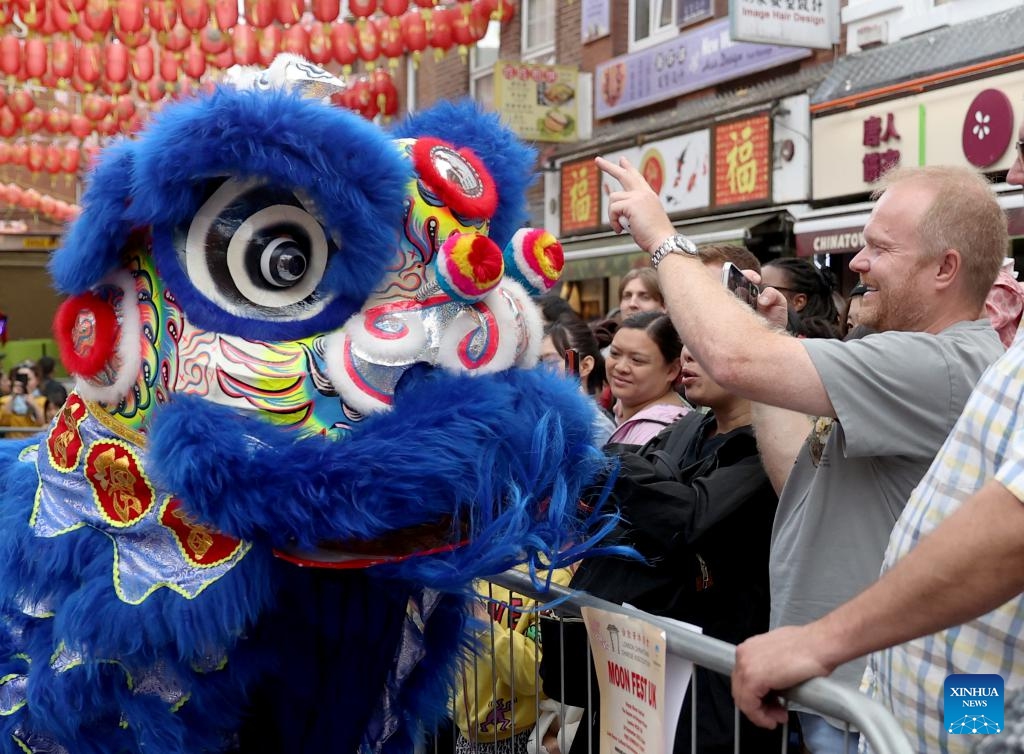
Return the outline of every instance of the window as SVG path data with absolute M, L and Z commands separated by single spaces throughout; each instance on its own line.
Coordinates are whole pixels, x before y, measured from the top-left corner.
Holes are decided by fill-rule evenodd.
M 494 64 L 499 60 L 500 46 L 500 22 L 493 20 L 489 22 L 487 35 L 471 48 L 470 65 L 470 95 L 483 107 L 488 110 L 493 110 L 493 95 L 494 89 L 493 76 Z
M 555 12 L 555 0 L 522 0 L 521 8 L 523 33 L 522 42 L 522 60 L 526 60 L 539 57 L 554 52 L 556 19 Z
M 631 47 L 642 47 L 662 41 L 675 35 L 677 31 L 674 15 L 675 0 L 630 0 L 630 13 L 629 26 Z

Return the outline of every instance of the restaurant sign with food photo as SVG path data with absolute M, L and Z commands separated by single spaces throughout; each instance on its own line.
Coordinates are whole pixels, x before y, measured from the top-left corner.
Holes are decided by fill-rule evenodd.
M 579 74 L 577 67 L 529 64 L 515 61 L 499 61 L 495 66 L 495 107 L 509 126 L 522 138 L 537 141 L 565 142 L 578 140 L 578 120 L 577 91 Z

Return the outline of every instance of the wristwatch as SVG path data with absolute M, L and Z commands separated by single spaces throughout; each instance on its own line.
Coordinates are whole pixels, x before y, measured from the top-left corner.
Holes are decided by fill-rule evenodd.
M 657 269 L 662 260 L 670 254 L 680 254 L 689 255 L 695 257 L 699 257 L 699 249 L 689 238 L 683 235 L 673 235 L 664 240 L 651 254 L 651 263 L 653 268 Z

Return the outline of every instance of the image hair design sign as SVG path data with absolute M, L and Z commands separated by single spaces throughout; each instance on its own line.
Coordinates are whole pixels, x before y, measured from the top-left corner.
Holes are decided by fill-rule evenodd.
M 784 3 L 767 3 L 763 0 L 729 0 L 730 29 L 732 40 L 807 48 L 828 49 L 839 42 L 840 22 L 839 0 L 794 0 Z
M 598 65 L 595 74 L 595 113 L 597 118 L 605 118 L 679 96 L 686 93 L 761 71 L 810 56 L 810 49 L 738 42 L 730 38 L 729 19 L 721 19 L 685 32 L 670 40 L 634 53 L 614 58 Z

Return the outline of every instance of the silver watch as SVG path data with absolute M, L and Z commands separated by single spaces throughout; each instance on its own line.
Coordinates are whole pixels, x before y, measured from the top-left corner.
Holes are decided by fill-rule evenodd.
M 695 243 L 684 235 L 673 235 L 664 240 L 651 254 L 651 263 L 653 268 L 657 269 L 662 260 L 671 253 L 690 255 L 695 257 L 699 256 L 699 250 Z

